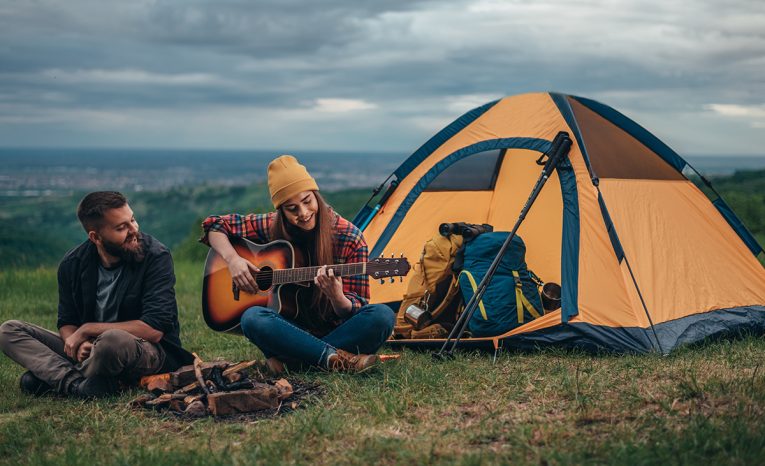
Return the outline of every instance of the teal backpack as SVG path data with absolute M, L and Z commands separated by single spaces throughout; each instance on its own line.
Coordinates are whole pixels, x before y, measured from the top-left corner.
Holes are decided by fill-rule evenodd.
M 535 274 L 527 269 L 525 261 L 525 244 L 517 234 L 512 240 L 483 296 L 469 322 L 468 328 L 473 337 L 485 337 L 501 335 L 521 325 L 541 316 L 544 312 L 539 290 L 541 282 Z M 483 233 L 466 244 L 464 252 L 464 264 L 459 276 L 459 282 L 462 294 L 466 304 L 471 298 L 509 234 L 508 232 Z

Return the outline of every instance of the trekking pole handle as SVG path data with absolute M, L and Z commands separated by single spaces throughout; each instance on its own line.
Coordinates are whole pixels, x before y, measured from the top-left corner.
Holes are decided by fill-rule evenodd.
M 548 161 L 555 152 L 557 152 L 559 146 L 562 140 L 559 136 L 561 132 L 560 131 L 556 137 L 551 141 L 549 149 L 541 154 L 537 160 L 536 159 L 536 164 L 542 166 L 546 166 Z M 547 160 L 544 159 L 547 158 Z
M 557 166 L 565 155 L 569 152 L 572 142 L 567 132 L 561 130 L 556 136 L 551 144 L 551 148 L 548 152 L 548 159 L 543 170 L 543 174 L 546 178 L 550 176 L 552 172 Z

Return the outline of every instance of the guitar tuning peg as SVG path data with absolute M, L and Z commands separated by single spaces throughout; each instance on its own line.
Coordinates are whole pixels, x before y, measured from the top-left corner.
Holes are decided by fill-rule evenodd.
M 398 277 L 400 278 L 400 282 L 403 283 L 403 276 Z
M 390 278 L 390 283 L 394 283 L 395 282 L 395 278 L 393 277 Z
M 385 284 L 385 280 L 384 279 L 380 279 L 380 284 Z
M 394 258 L 395 254 L 396 253 L 391 253 L 391 258 Z
M 401 257 L 403 259 L 404 257 L 404 253 L 401 253 L 400 255 L 400 259 Z

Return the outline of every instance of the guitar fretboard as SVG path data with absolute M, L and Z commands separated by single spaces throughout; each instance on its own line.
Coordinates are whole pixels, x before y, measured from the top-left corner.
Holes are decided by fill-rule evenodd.
M 275 270 L 273 277 L 273 284 L 277 285 L 281 284 L 305 282 L 313 281 L 316 276 L 320 266 Z M 332 269 L 335 276 L 349 276 L 366 274 L 366 262 L 334 265 L 327 266 L 328 269 Z

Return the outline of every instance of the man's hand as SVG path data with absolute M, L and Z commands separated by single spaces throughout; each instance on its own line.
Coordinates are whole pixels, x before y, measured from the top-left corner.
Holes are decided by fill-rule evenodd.
M 90 341 L 84 341 L 79 347 L 77 351 L 77 358 L 76 358 L 78 362 L 82 362 L 87 359 L 90 355 L 94 344 Z
M 76 361 L 78 357 L 78 351 L 81 345 L 85 342 L 87 342 L 88 338 L 83 330 L 85 326 L 81 326 L 64 341 L 64 350 L 67 356 Z
M 247 260 L 237 255 L 228 262 L 228 266 L 230 274 L 235 285 L 241 290 L 251 293 L 256 293 L 258 289 L 253 275 L 261 270 L 260 269 Z

